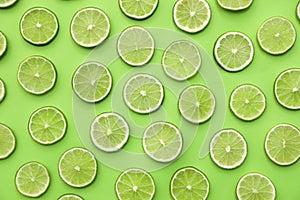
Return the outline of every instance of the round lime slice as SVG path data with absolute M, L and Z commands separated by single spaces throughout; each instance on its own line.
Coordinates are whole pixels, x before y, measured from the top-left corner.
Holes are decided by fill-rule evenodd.
M 296 12 L 296 16 L 297 14 L 298 19 L 300 19 L 300 0 L 297 5 Z
M 239 0 L 219 0 L 217 1 L 219 5 L 223 8 L 227 10 L 236 11 L 243 10 L 247 8 L 252 4 L 253 0 L 241 0 L 243 1 Z
M 77 195 L 73 194 L 65 194 L 61 196 L 61 198 L 60 196 L 58 200 L 83 200 L 83 198 Z
M 6 51 L 7 47 L 7 40 L 4 34 L 0 31 L 0 57 L 3 56 Z
M 13 152 L 15 148 L 16 144 L 16 140 L 14 134 L 10 128 L 2 124 L 0 124 L 0 159 L 4 159 L 9 157 Z
M 2 79 L 0 79 L 0 103 L 4 100 L 6 92 L 5 85 Z
M 139 20 L 148 18 L 149 17 L 153 14 L 156 9 L 158 5 L 158 0 L 134 0 L 119 0 L 119 5 L 122 11 L 125 15 L 134 19 L 139 19 Z
M 6 8 L 11 6 L 17 2 L 17 0 L 0 0 L 0 8 Z

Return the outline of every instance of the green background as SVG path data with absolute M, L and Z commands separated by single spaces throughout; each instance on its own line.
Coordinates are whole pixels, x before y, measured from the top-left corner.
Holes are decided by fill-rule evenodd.
M 0 76 L 6 84 L 7 94 L 4 100 L 0 105 L 0 122 L 6 124 L 14 131 L 17 141 L 16 151 L 7 159 L 0 161 L 0 199 L 29 199 L 18 193 L 14 185 L 14 177 L 16 172 L 21 165 L 29 161 L 38 161 L 42 163 L 48 168 L 51 178 L 49 190 L 39 199 L 56 199 L 64 193 L 75 193 L 87 199 L 116 199 L 114 188 L 114 183 L 121 171 L 108 167 L 99 161 L 98 175 L 94 183 L 86 188 L 78 189 L 72 188 L 64 183 L 59 177 L 57 168 L 58 160 L 64 151 L 75 146 L 84 146 L 74 120 L 73 106 L 74 102 L 71 83 L 72 74 L 77 67 L 86 60 L 92 49 L 85 49 L 77 45 L 72 41 L 69 31 L 69 24 L 75 12 L 84 7 L 92 6 L 101 8 L 107 13 L 111 21 L 111 36 L 119 33 L 128 26 L 139 25 L 146 27 L 159 27 L 181 32 L 174 24 L 172 18 L 172 10 L 175 0 L 161 0 L 157 9 L 153 16 L 143 21 L 138 21 L 125 17 L 118 7 L 118 1 L 80 0 L 27 0 L 18 2 L 13 7 L 0 10 L 0 29 L 8 38 L 8 49 L 6 53 L 0 60 Z M 221 34 L 227 31 L 240 31 L 249 35 L 253 42 L 255 49 L 254 59 L 249 67 L 239 73 L 229 73 L 217 67 L 225 86 L 226 99 L 217 99 L 217 109 L 226 104 L 225 128 L 235 128 L 242 133 L 248 144 L 248 155 L 242 166 L 234 170 L 224 170 L 216 166 L 211 160 L 209 156 L 199 159 L 199 153 L 205 134 L 200 134 L 207 129 L 210 122 L 199 126 L 199 130 L 191 145 L 176 162 L 161 169 L 151 172 L 156 184 L 156 192 L 155 199 L 171 199 L 169 192 L 169 181 L 175 171 L 183 166 L 194 166 L 206 174 L 210 183 L 210 193 L 208 199 L 216 200 L 223 199 L 235 199 L 235 187 L 240 177 L 249 172 L 257 172 L 267 175 L 273 182 L 277 191 L 277 199 L 290 200 L 300 199 L 299 187 L 300 173 L 300 163 L 285 167 L 277 166 L 268 159 L 264 151 L 264 141 L 267 131 L 276 124 L 285 122 L 300 127 L 299 111 L 291 111 L 283 108 L 276 102 L 273 92 L 273 83 L 278 74 L 285 69 L 298 66 L 300 49 L 299 39 L 289 52 L 280 56 L 271 56 L 261 50 L 256 40 L 256 32 L 260 24 L 266 19 L 273 16 L 284 16 L 293 22 L 298 33 L 300 32 L 300 25 L 296 15 L 297 0 L 282 1 L 274 0 L 254 1 L 250 8 L 241 12 L 232 12 L 224 10 L 218 6 L 216 0 L 208 0 L 212 13 L 211 21 L 205 30 L 196 34 L 181 33 L 195 40 L 202 46 L 213 60 L 213 47 L 216 40 Z M 36 96 L 26 93 L 17 82 L 17 71 L 19 63 L 28 56 L 38 54 L 49 58 L 56 66 L 58 77 L 56 84 L 52 91 L 42 96 Z M 24 41 L 19 32 L 19 21 L 23 13 L 32 6 L 43 6 L 52 10 L 58 17 L 60 28 L 58 35 L 49 45 L 40 47 L 34 46 Z M 47 105 L 56 106 L 63 111 L 68 121 L 68 130 L 62 141 L 50 146 L 43 146 L 33 141 L 28 133 L 27 126 L 28 120 L 32 112 L 38 108 Z M 251 83 L 260 87 L 267 97 L 267 108 L 264 114 L 259 119 L 252 122 L 244 122 L 238 119 L 228 110 L 228 98 L 232 90 L 237 86 L 244 83 Z M 122 74 L 132 69 L 119 59 L 110 66 L 114 78 L 114 85 Z M 166 99 L 163 106 L 172 114 L 167 115 L 167 120 L 174 122 L 179 118 L 178 111 L 170 105 L 176 105 L 176 96 Z M 124 148 L 129 151 L 142 151 L 139 140 L 133 137 Z M 110 109 L 111 94 L 106 100 L 95 106 L 96 114 Z M 139 118 L 131 113 L 132 118 L 142 125 L 150 122 L 146 116 Z M 159 63 L 162 55 L 162 51 L 157 51 L 151 63 Z M 199 76 L 192 79 L 192 83 L 204 82 Z M 166 91 L 166 95 L 172 96 L 171 92 Z M 90 124 L 85 124 L 88 129 Z M 81 105 L 87 107 L 92 105 Z

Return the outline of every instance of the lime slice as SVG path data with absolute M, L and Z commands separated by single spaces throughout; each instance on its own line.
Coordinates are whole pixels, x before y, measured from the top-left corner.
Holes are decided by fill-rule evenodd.
M 96 8 L 88 7 L 90 8 L 85 8 L 78 11 L 74 16 L 71 23 L 71 35 L 74 41 L 79 45 L 85 47 L 94 47 L 102 43 L 108 36 L 110 32 L 110 21 L 108 17 L 105 12 L 100 9 Z
M 247 67 L 252 61 L 253 60 L 254 52 L 254 48 L 252 43 L 249 37 L 242 33 L 238 32 L 227 32 L 218 38 L 214 48 L 214 55 L 216 60 L 221 67 L 226 70 L 232 72 L 240 71 Z
M 93 182 L 96 177 L 97 171 L 97 163 L 95 158 L 93 154 L 87 150 L 82 148 L 74 148 L 67 150 L 61 157 L 58 166 L 59 170 L 59 174 L 63 181 L 67 184 L 73 187 L 79 188 L 88 186 L 89 185 Z
M 256 119 L 260 117 L 263 113 L 266 107 L 266 100 L 264 95 L 261 90 L 257 87 L 249 84 L 245 84 L 235 88 L 230 97 L 230 108 L 236 117 L 245 121 L 251 121 Z
M 145 114 L 153 112 L 157 110 L 161 105 L 163 101 L 164 95 L 164 91 L 163 87 L 161 83 L 158 79 L 153 76 L 146 74 L 137 74 L 130 78 L 127 82 L 124 88 L 123 93 L 123 97 L 126 104 L 132 111 L 142 114 Z
M 6 92 L 5 86 L 3 81 L 0 79 L 0 103 L 4 100 Z
M 185 118 L 189 122 L 197 124 L 202 123 L 206 121 L 211 118 L 214 112 L 215 108 L 215 98 L 213 94 L 207 87 L 200 85 L 194 85 L 187 87 L 180 95 L 178 105 L 180 113 L 184 119 Z
M 271 129 L 268 133 L 265 142 L 265 150 L 269 158 L 275 163 L 279 165 L 290 165 L 294 163 L 299 159 L 300 155 L 300 130 L 295 127 L 291 125 L 287 124 L 279 124 Z
M 119 5 L 122 11 L 125 15 L 134 19 L 145 19 L 149 17 L 153 14 L 156 9 L 158 5 L 158 0 L 143 0 L 139 1 L 135 0 L 119 0 Z
M 52 107 L 44 107 L 37 110 L 32 114 L 30 118 L 28 127 L 31 137 L 37 142 L 44 145 L 47 145 L 55 143 L 62 139 L 65 134 L 67 126 L 67 123 L 63 113 L 56 108 Z
M 172 196 L 174 200 L 206 200 L 209 193 L 209 184 L 208 180 L 204 174 L 200 171 L 197 169 L 193 167 L 185 167 L 176 171 L 171 180 L 170 187 L 170 191 Z
M 2 124 L 0 124 L 0 159 L 4 159 L 10 156 L 13 152 L 15 148 L 16 144 L 16 140 L 14 135 L 11 129 L 6 126 Z
M 161 162 L 170 162 L 175 160 L 180 154 L 182 150 L 183 145 L 183 141 L 182 136 L 178 128 L 174 125 L 170 123 L 166 122 L 156 122 L 148 126 L 145 131 L 143 137 L 143 146 L 144 150 L 149 157 L 156 161 Z
M 232 169 L 236 168 L 241 165 L 244 161 L 247 155 L 247 144 L 245 140 L 241 134 L 235 130 L 231 129 L 226 129 L 219 131 L 212 139 L 210 145 L 210 155 L 215 164 L 216 164 L 220 167 L 226 169 Z
M 300 19 L 300 0 L 297 5 L 296 12 L 298 19 Z
M 58 200 L 82 200 L 84 199 L 79 196 L 74 194 L 65 194 L 61 196 Z
M 43 165 L 39 163 L 35 162 L 29 162 L 20 167 L 16 174 L 15 181 L 16 187 L 19 192 L 24 195 L 30 197 L 38 197 L 45 193 L 49 186 L 50 181 L 50 177 L 47 168 Z
M 133 26 L 124 30 L 120 35 L 118 39 L 117 46 L 118 53 L 123 61 L 128 64 L 132 66 L 140 66 L 144 65 L 149 62 L 152 57 L 154 53 L 154 40 L 150 33 L 145 29 L 141 27 L 137 26 Z
M 204 29 L 208 24 L 210 20 L 211 16 L 211 12 L 209 4 L 204 0 L 178 0 L 175 5 L 173 9 L 173 19 L 177 27 L 185 32 L 194 33 L 198 32 Z
M 11 6 L 17 2 L 17 0 L 0 0 L 0 8 L 5 8 Z
M 276 193 L 275 188 L 271 180 L 265 176 L 261 174 L 257 173 L 251 173 L 244 175 L 239 181 L 236 189 L 236 193 L 239 200 L 275 200 L 276 198 Z
M 78 67 L 73 76 L 72 82 L 74 93 L 75 91 L 76 95 L 86 102 L 90 103 L 94 103 L 98 102 L 102 100 L 108 95 L 111 90 L 112 86 L 112 77 L 110 72 L 107 67 L 102 64 L 95 62 L 87 62 Z
M 152 200 L 155 193 L 155 185 L 153 180 L 150 174 L 147 172 L 141 169 L 136 169 L 132 168 L 124 171 L 118 178 L 115 185 L 116 194 L 117 194 L 119 200 Z
M 260 47 L 265 51 L 270 54 L 277 55 L 286 53 L 294 44 L 296 40 L 296 31 L 293 25 L 289 20 L 282 17 L 277 16 L 266 20 L 259 28 L 258 32 L 257 33 L 257 37 Z
M 294 110 L 299 110 L 300 108 L 300 68 L 295 68 L 297 69 L 289 69 L 281 73 L 277 78 L 275 82 L 274 88 L 275 96 L 277 100 L 280 104 L 286 108 Z
M 39 95 L 46 93 L 54 87 L 56 80 L 56 71 L 55 67 L 51 62 L 51 61 L 41 56 L 31 56 L 22 61 L 21 63 L 18 70 L 18 81 L 23 88 L 28 92 L 32 94 Z
M 218 4 L 223 8 L 228 10 L 237 11 L 242 10 L 248 8 L 252 4 L 253 0 L 218 0 Z
M 4 34 L 0 31 L 0 57 L 3 56 L 7 48 L 7 40 Z
M 59 25 L 58 26 L 58 21 L 54 13 L 51 11 L 45 8 L 39 7 L 34 7 L 25 12 L 20 22 L 20 28 L 21 34 L 25 40 L 32 44 L 37 45 L 45 45 L 47 44 L 54 39 L 57 34 Z
M 198 71 L 200 67 L 201 63 L 201 58 L 200 53 L 196 45 L 191 42 L 183 40 L 179 41 L 177 41 L 168 46 L 163 55 L 162 61 L 162 65 L 165 73 L 170 77 L 176 80 L 181 81 L 186 80 L 194 76 Z
M 92 141 L 96 147 L 106 152 L 114 152 L 120 150 L 126 143 L 129 137 L 129 127 L 125 119 L 120 115 L 116 113 L 103 113 L 99 115 L 93 120 L 91 127 L 91 133 L 90 131 Z

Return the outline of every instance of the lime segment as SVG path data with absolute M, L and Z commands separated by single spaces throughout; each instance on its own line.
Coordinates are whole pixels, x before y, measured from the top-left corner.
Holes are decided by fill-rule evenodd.
M 0 0 L 0 8 L 6 8 L 10 6 L 11 6 L 17 2 L 17 0 Z
M 0 80 L 0 103 L 4 100 L 6 92 L 5 86 L 3 81 L 2 80 L 1 78 Z
M 223 8 L 229 10 L 236 11 L 243 10 L 247 8 L 252 4 L 253 0 L 218 0 L 218 4 Z
M 158 5 L 158 0 L 138 0 L 140 1 L 134 0 L 119 0 L 119 5 L 122 11 L 125 15 L 134 19 L 145 19 L 152 15 L 156 9 Z
M 62 195 L 58 200 L 82 200 L 84 199 L 79 196 L 74 194 L 64 194 L 66 195 Z
M 16 140 L 14 134 L 11 129 L 6 126 L 2 124 L 0 124 L 0 159 L 4 159 L 10 156 L 13 152 L 15 148 L 16 144 Z
M 0 57 L 3 56 L 7 48 L 7 40 L 4 34 L 0 31 Z

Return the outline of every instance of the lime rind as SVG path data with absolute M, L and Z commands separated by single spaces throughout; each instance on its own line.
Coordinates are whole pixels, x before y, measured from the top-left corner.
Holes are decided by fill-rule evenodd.
M 77 195 L 73 194 L 65 194 L 61 196 L 60 196 L 58 200 L 83 200 L 83 198 Z
M 0 79 L 0 104 L 4 99 L 6 94 L 6 90 L 5 85 L 2 79 Z
M 17 2 L 17 0 L 0 0 L 0 8 L 7 8 L 11 6 Z
M 16 147 L 16 139 L 14 134 L 10 128 L 5 125 L 0 123 L 0 151 L 1 155 L 0 156 L 0 160 L 8 158 L 14 151 Z
M 299 1 L 296 8 L 296 14 L 298 19 L 300 20 L 300 1 Z
M 217 1 L 220 6 L 225 9 L 228 10 L 234 11 L 238 11 L 246 9 L 250 7 L 253 2 L 253 0 L 242 0 L 244 1 L 236 0 L 219 0 Z
M 0 31 L 0 57 L 2 57 L 6 51 L 7 47 L 7 40 L 4 34 Z
M 122 12 L 127 16 L 131 18 L 140 20 L 145 19 L 151 16 L 155 11 L 158 6 L 159 1 L 157 0 L 140 1 L 132 0 L 119 0 L 119 5 L 121 9 Z M 137 12 L 138 14 L 134 13 Z M 144 8 L 147 7 L 147 9 Z

